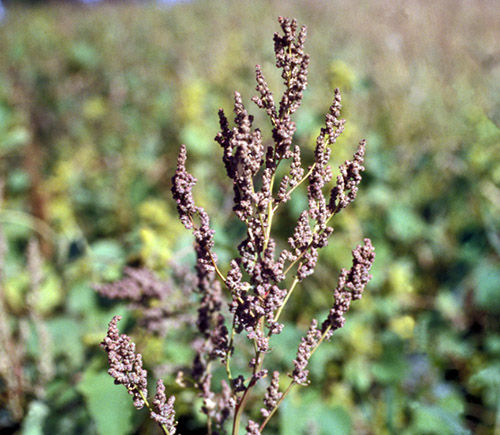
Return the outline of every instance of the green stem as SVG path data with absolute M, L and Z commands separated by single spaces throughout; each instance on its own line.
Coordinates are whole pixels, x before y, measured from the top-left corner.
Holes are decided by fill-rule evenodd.
M 251 390 L 255 384 L 257 380 L 255 375 L 260 371 L 262 367 L 265 354 L 263 354 L 257 350 L 256 340 L 254 340 L 254 344 L 256 347 L 255 365 L 253 371 L 252 377 L 248 385 L 245 390 L 241 399 L 236 408 L 235 415 L 233 422 L 233 435 L 238 435 L 239 431 L 239 427 L 240 421 L 248 399 Z M 264 320 L 261 316 L 259 323 L 259 327 L 262 331 L 264 327 Z
M 294 380 L 292 380 L 285 391 L 280 398 L 273 409 L 271 411 L 262 424 L 259 429 L 262 432 L 265 427 L 270 420 L 278 409 L 281 404 L 292 388 L 296 383 Z M 310 352 L 310 359 L 314 353 L 318 348 L 323 341 L 330 330 L 332 326 L 328 326 L 322 335 L 318 342 Z
M 266 250 L 269 242 L 270 235 L 272 224 L 274 213 L 273 203 L 273 199 L 271 199 L 270 198 L 268 205 L 267 222 L 267 226 L 265 230 L 264 251 Z M 275 173 L 271 176 L 270 185 L 271 198 L 272 198 L 272 193 L 275 177 Z M 278 167 L 279 161 L 277 165 Z M 276 168 L 277 171 L 277 167 Z
M 233 423 L 233 428 L 232 435 L 238 435 L 239 431 L 240 420 L 244 410 L 250 394 L 251 389 L 252 389 L 256 382 L 255 377 L 256 373 L 261 370 L 263 361 L 263 356 L 261 360 L 261 353 L 257 351 L 256 358 L 256 364 L 254 368 L 252 378 L 244 392 L 242 397 L 236 408 L 235 415 Z
M 305 176 L 293 187 L 288 191 L 287 195 L 291 195 L 302 183 L 308 179 L 312 172 L 316 164 L 317 163 L 313 163 L 313 164 Z M 273 211 L 275 213 L 279 206 L 279 203 L 274 206 Z
M 144 395 L 141 390 L 136 387 L 134 387 L 141 397 L 141 398 L 144 402 L 150 413 L 154 412 L 150 404 L 147 399 Z M 165 435 L 170 435 L 170 433 L 169 431 L 164 424 L 159 424 L 162 430 Z
M 226 279 L 223 275 L 219 269 L 211 252 L 209 252 L 210 258 L 213 265 L 216 273 L 223 283 L 226 284 Z
M 274 322 L 277 322 L 285 305 L 286 305 L 294 289 L 299 281 L 298 277 L 295 277 L 295 278 L 283 302 L 283 304 L 279 307 L 274 319 Z
M 270 420 L 278 409 L 281 404 L 292 388 L 295 384 L 295 381 L 292 380 L 285 391 L 280 398 L 273 409 L 271 411 L 262 424 L 259 429 L 261 433 L 265 427 Z
M 329 325 L 323 333 L 320 339 L 313 349 L 311 350 L 309 359 L 310 358 L 313 357 L 312 356 L 318 348 L 319 346 L 324 340 L 331 328 Z
M 230 366 L 230 362 L 232 351 L 235 333 L 234 322 L 234 315 L 233 317 L 233 321 L 231 331 L 230 342 L 229 340 L 228 350 L 225 363 L 226 373 L 231 386 L 232 379 L 233 380 Z

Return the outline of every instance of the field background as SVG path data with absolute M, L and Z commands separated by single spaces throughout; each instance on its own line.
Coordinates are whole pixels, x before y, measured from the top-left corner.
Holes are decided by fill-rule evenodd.
M 332 244 L 322 252 L 316 274 L 295 293 L 286 317 L 285 331 L 276 342 L 273 364 L 286 373 L 311 317 L 326 313 L 339 269 L 350 265 L 350 250 L 366 236 L 371 237 L 377 253 L 373 278 L 362 300 L 348 313 L 346 325 L 311 360 L 312 386 L 295 390 L 286 401 L 268 431 L 277 434 L 492 434 L 500 429 L 500 15 L 497 1 L 256 1 L 185 1 L 174 5 L 132 4 L 75 5 L 52 3 L 28 7 L 12 1 L 0 26 L 0 177 L 5 186 L 0 221 L 8 245 L 1 278 L 0 348 L 0 428 L 9 432 L 83 434 L 157 433 L 145 412 L 135 412 L 127 395 L 106 373 L 106 358 L 99 344 L 114 313 L 126 316 L 122 326 L 136 341 L 150 371 L 165 376 L 169 391 L 178 393 L 173 381 L 176 369 L 189 363 L 192 354 L 183 332 L 170 328 L 165 335 L 147 335 L 134 325 L 141 313 L 97 295 L 91 285 L 119 278 L 125 265 L 146 265 L 166 279 L 174 266 L 192 264 L 191 237 L 178 222 L 169 187 L 180 143 L 188 145 L 190 171 L 199 179 L 194 196 L 212 217 L 221 265 L 231 258 L 241 234 L 231 215 L 231 187 L 225 177 L 219 145 L 212 140 L 218 130 L 217 108 L 230 112 L 233 90 L 239 90 L 269 139 L 268 125 L 249 100 L 254 93 L 254 64 L 261 64 L 276 94 L 280 89 L 279 74 L 273 67 L 272 37 L 279 15 L 292 16 L 308 26 L 307 50 L 311 55 L 310 80 L 302 108 L 298 112 L 296 141 L 309 156 L 336 86 L 342 90 L 347 130 L 333 151 L 334 168 L 352 154 L 359 139 L 368 139 L 366 171 L 356 203 L 336 220 Z M 197 397 L 190 390 L 176 394 L 181 433 L 204 433 Z M 274 235 L 284 243 L 304 202 L 299 193 L 280 217 Z M 31 285 L 26 248 L 32 239 L 39 239 L 42 260 L 40 284 Z

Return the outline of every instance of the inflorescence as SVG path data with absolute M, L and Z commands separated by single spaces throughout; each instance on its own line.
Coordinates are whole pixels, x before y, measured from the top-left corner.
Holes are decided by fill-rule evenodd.
M 341 96 L 338 88 L 316 141 L 313 163 L 305 170 L 302 161 L 301 148 L 293 143 L 296 126 L 291 117 L 300 107 L 307 84 L 309 57 L 304 51 L 306 28 L 298 29 L 296 20 L 279 17 L 282 34 L 274 34 L 274 51 L 285 89 L 277 105 L 260 66 L 256 66 L 257 95 L 252 99 L 257 106 L 265 111 L 272 125 L 273 146 L 267 146 L 259 129 L 253 126 L 253 116 L 249 114 L 239 93 L 234 96 L 234 127 L 230 124 L 223 110 L 219 110 L 220 131 L 215 138 L 222 148 L 222 157 L 226 172 L 233 184 L 235 216 L 246 226 L 246 235 L 237 248 L 239 255 L 230 262 L 226 275 L 222 274 L 214 248 L 214 234 L 208 214 L 194 202 L 193 189 L 197 179 L 186 170 L 187 150 L 182 144 L 171 189 L 181 221 L 194 234 L 196 259 L 196 291 L 200 296 L 196 325 L 201 338 L 194 346 L 196 353 L 191 371 L 191 379 L 203 400 L 202 411 L 206 415 L 210 434 L 225 433 L 224 423 L 233 417 L 233 435 L 239 432 L 240 422 L 250 393 L 257 382 L 268 375 L 263 367 L 264 357 L 270 350 L 269 337 L 282 332 L 281 313 L 298 284 L 314 273 L 320 250 L 326 246 L 333 231 L 330 221 L 355 199 L 364 169 L 365 141 L 361 141 L 352 159 L 342 163 L 332 188 L 333 172 L 329 162 L 332 147 L 344 130 L 345 120 L 340 118 Z M 246 426 L 247 434 L 260 434 L 293 386 L 308 384 L 308 362 L 318 346 L 346 321 L 344 316 L 353 300 L 360 299 L 370 276 L 369 272 L 374 260 L 374 249 L 369 238 L 363 244 L 353 250 L 353 264 L 350 270 L 342 270 L 333 293 L 333 304 L 328 316 L 321 324 L 315 319 L 299 345 L 288 388 L 280 392 L 280 373 L 274 370 L 263 400 L 262 424 L 249 419 Z M 175 433 L 174 397 L 166 399 L 164 383 L 159 380 L 153 405 L 147 403 L 147 381 L 140 354 L 135 354 L 135 346 L 127 335 L 119 335 L 116 324 L 119 318 L 114 317 L 102 345 L 108 353 L 111 374 L 116 382 L 126 386 L 137 408 L 148 405 L 152 418 L 159 422 L 166 433 Z M 280 251 L 271 231 L 277 211 L 300 185 L 307 185 L 307 208 L 302 212 L 288 241 L 289 247 Z M 101 293 L 124 292 L 135 303 L 153 296 L 160 298 L 164 289 L 145 272 L 139 274 L 128 271 L 128 280 L 117 286 L 100 287 Z M 247 380 L 241 374 L 233 376 L 231 366 L 235 335 L 243 333 L 253 343 L 255 354 L 248 363 L 252 373 Z M 225 366 L 228 380 L 222 382 L 222 390 L 218 394 L 213 390 L 212 379 L 213 363 L 217 359 Z M 278 166 L 287 164 L 289 168 L 285 176 L 278 176 Z M 142 275 L 147 283 L 138 285 Z M 224 296 L 225 289 L 230 294 L 229 301 Z

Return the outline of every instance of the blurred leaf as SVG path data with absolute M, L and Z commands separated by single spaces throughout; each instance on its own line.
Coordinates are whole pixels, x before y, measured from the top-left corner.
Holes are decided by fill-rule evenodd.
M 391 319 L 390 324 L 390 329 L 402 338 L 404 339 L 408 339 L 412 338 L 414 330 L 415 325 L 415 321 L 412 316 L 404 315 Z
M 22 435 L 43 435 L 45 432 L 43 428 L 44 422 L 46 418 L 49 413 L 49 409 L 47 405 L 43 402 L 36 400 L 31 402 L 30 402 L 27 415 L 23 421 L 22 430 Z
M 197 124 L 188 124 L 181 130 L 180 137 L 180 142 L 186 144 L 189 151 L 198 156 L 208 156 L 216 149 L 212 141 L 207 138 L 207 132 L 203 129 L 203 125 Z
M 295 392 L 287 397 L 280 407 L 280 435 L 290 435 L 305 434 L 313 432 L 322 435 L 342 435 L 351 433 L 351 421 L 348 413 L 341 407 L 330 407 L 325 404 L 316 392 L 310 390 L 306 392 L 302 388 L 299 393 Z
M 463 435 L 470 434 L 470 432 L 462 426 L 461 420 L 457 415 L 438 406 L 433 406 L 414 403 L 412 407 L 415 423 L 414 425 L 417 433 L 437 433 L 445 435 Z
M 84 349 L 82 341 L 82 325 L 75 320 L 67 318 L 59 318 L 51 319 L 46 322 L 50 333 L 53 350 L 55 356 L 65 356 L 70 365 L 66 369 L 73 370 L 80 367 L 84 360 Z
M 401 381 L 405 376 L 409 366 L 405 360 L 405 354 L 403 350 L 403 344 L 401 341 L 391 334 L 385 334 L 383 338 L 383 352 L 381 358 L 372 365 L 371 369 L 373 374 L 380 382 L 389 384 Z
M 27 172 L 22 169 L 18 168 L 14 168 L 8 172 L 7 184 L 10 189 L 15 192 L 19 192 L 24 191 L 28 189 L 30 185 L 30 181 Z
M 354 69 L 345 62 L 339 59 L 330 62 L 330 80 L 332 88 L 339 88 L 344 91 L 348 91 L 352 88 L 354 84 L 356 79 L 356 75 Z
M 16 127 L 7 132 L 3 138 L 0 134 L 0 155 L 4 154 L 11 149 L 27 144 L 30 138 L 30 133 L 26 128 L 22 127 Z
M 69 291 L 66 303 L 69 313 L 74 314 L 72 315 L 78 314 L 82 315 L 96 309 L 96 292 L 92 289 L 88 283 L 79 283 L 74 285 L 73 285 Z
M 302 336 L 306 334 L 307 330 L 303 331 L 297 328 L 294 324 L 285 321 L 285 326 L 281 334 L 272 336 L 270 340 L 270 345 L 276 358 L 283 361 L 292 361 L 295 359 L 298 347 Z
M 99 54 L 97 50 L 91 45 L 85 42 L 82 41 L 74 43 L 71 47 L 70 56 L 70 63 L 72 67 L 78 70 L 81 69 L 94 69 L 98 64 L 98 60 Z
M 46 268 L 44 272 L 45 279 L 40 287 L 38 299 L 37 308 L 41 313 L 46 315 L 55 309 L 63 300 L 64 296 L 60 279 L 54 272 Z
M 125 254 L 121 246 L 117 241 L 111 240 L 101 240 L 92 244 L 90 248 L 92 264 L 95 269 L 102 274 L 103 278 L 108 279 L 116 279 L 125 261 Z
M 497 409 L 500 405 L 500 364 L 496 363 L 488 366 L 472 376 L 469 381 L 470 384 L 473 388 L 486 391 L 486 401 L 493 409 Z
M 83 115 L 87 118 L 92 120 L 96 120 L 102 118 L 106 113 L 106 105 L 104 99 L 100 96 L 96 96 L 90 98 L 84 102 L 82 110 L 83 110 Z
M 421 237 L 425 229 L 424 224 L 417 214 L 409 207 L 401 204 L 394 204 L 388 211 L 388 219 L 389 231 L 394 234 L 397 238 L 403 241 L 410 241 L 415 240 Z
M 500 357 L 500 335 L 498 334 L 492 334 L 486 338 L 486 345 L 488 352 L 495 356 Z
M 474 300 L 479 307 L 495 314 L 500 314 L 500 269 L 498 265 L 484 260 L 478 267 L 475 272 L 475 284 L 476 286 L 474 294 Z
M 347 381 L 352 384 L 355 389 L 362 393 L 366 392 L 369 388 L 372 380 L 370 371 L 368 366 L 365 361 L 361 358 L 356 358 L 348 361 L 347 362 L 344 369 L 344 374 Z
M 78 388 L 85 398 L 90 413 L 97 426 L 98 433 L 109 435 L 120 435 L 130 434 L 133 428 L 132 423 L 132 417 L 135 411 L 133 406 L 131 397 L 123 386 L 114 384 L 112 377 L 105 372 L 95 372 L 89 369 L 85 371 L 81 382 L 79 383 Z

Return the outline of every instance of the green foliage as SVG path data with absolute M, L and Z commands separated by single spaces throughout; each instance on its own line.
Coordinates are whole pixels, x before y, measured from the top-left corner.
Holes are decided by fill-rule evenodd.
M 124 389 L 118 388 L 114 385 L 113 380 L 106 372 L 101 370 L 97 372 L 92 369 L 88 369 L 84 372 L 82 380 L 79 384 L 78 389 L 84 395 L 90 414 L 97 426 L 98 433 L 114 435 L 121 435 L 130 433 L 133 429 L 132 420 L 135 411 L 128 394 Z
M 339 406 L 332 407 L 322 401 L 316 392 L 303 390 L 295 394 L 291 394 L 283 403 L 280 413 L 280 435 L 287 435 L 315 433 L 321 435 L 346 435 L 352 432 L 352 425 L 349 415 L 346 410 Z
M 29 404 L 29 408 L 26 416 L 23 422 L 23 434 L 28 435 L 41 435 L 44 433 L 43 428 L 44 421 L 49 413 L 48 409 L 46 404 L 41 401 L 33 401 Z
M 340 267 L 349 267 L 349 247 L 355 247 L 363 233 L 371 237 L 377 252 L 373 279 L 362 301 L 348 314 L 346 326 L 316 353 L 311 362 L 312 385 L 288 397 L 275 424 L 275 433 L 294 434 L 311 429 L 312 433 L 492 433 L 498 419 L 500 342 L 498 316 L 500 312 L 500 112 L 497 100 L 499 78 L 494 2 L 464 3 L 458 9 L 444 0 L 432 3 L 382 6 L 375 2 L 259 2 L 197 1 L 160 9 L 153 5 L 127 5 L 89 8 L 47 5 L 31 9 L 13 8 L 0 28 L 0 173 L 6 182 L 6 199 L 0 218 L 10 246 L 2 286 L 14 330 L 28 314 L 29 281 L 24 250 L 33 233 L 45 244 L 42 295 L 37 308 L 51 336 L 55 375 L 46 386 L 46 397 L 28 396 L 22 427 L 26 433 L 131 433 L 147 429 L 140 414 L 132 419 L 130 398 L 104 372 L 104 365 L 88 361 L 104 361 L 98 345 L 113 314 L 121 314 L 154 367 L 165 361 L 169 378 L 188 364 L 191 354 L 185 343 L 186 331 L 168 333 L 166 338 L 146 337 L 135 328 L 138 313 L 98 297 L 90 285 L 118 278 L 125 264 L 145 265 L 169 276 L 169 262 L 189 264 L 190 237 L 180 230 L 168 191 L 179 144 L 186 143 L 193 152 L 190 170 L 200 178 L 195 193 L 213 219 L 218 241 L 215 249 L 221 260 L 231 257 L 242 235 L 239 223 L 228 220 L 232 188 L 226 184 L 218 145 L 212 141 L 217 131 L 217 107 L 229 109 L 231 92 L 237 88 L 247 100 L 254 92 L 252 64 L 260 60 L 271 85 L 278 90 L 279 76 L 274 76 L 267 36 L 276 30 L 275 16 L 290 14 L 309 26 L 307 49 L 312 57 L 310 84 L 297 124 L 297 143 L 309 143 L 303 154 L 308 163 L 333 85 L 341 88 L 347 123 L 345 135 L 332 152 L 336 165 L 351 156 L 359 132 L 368 132 L 367 168 L 356 205 L 335 223 L 335 233 L 314 278 L 295 291 L 283 334 L 272 339 L 277 361 L 292 361 L 307 319 L 325 314 Z M 278 216 L 276 236 L 283 247 L 304 203 L 299 193 Z M 189 406 L 196 399 L 188 393 L 178 399 L 183 434 L 202 425 Z M 34 379 L 40 343 L 31 336 L 26 369 Z M 32 164 L 26 156 L 38 156 Z

